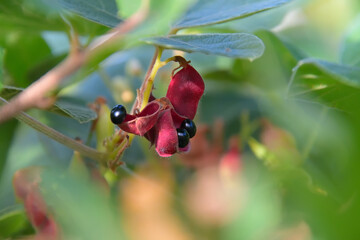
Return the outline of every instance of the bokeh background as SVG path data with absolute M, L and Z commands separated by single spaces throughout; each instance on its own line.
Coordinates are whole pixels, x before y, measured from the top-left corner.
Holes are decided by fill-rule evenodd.
M 358 239 L 360 235 L 358 224 L 360 211 L 359 190 L 360 151 L 359 100 L 358 85 L 346 84 L 349 79 L 359 82 L 360 2 L 356 0 L 295 0 L 280 7 L 239 20 L 207 27 L 186 29 L 179 33 L 228 32 L 246 32 L 254 34 L 263 40 L 266 48 L 262 57 L 252 61 L 200 54 L 165 50 L 163 60 L 176 54 L 184 55 L 204 78 L 206 89 L 195 120 L 198 130 L 189 154 L 177 154 L 169 158 L 159 158 L 145 138 L 137 137 L 123 156 L 124 166 L 119 168 L 116 175 L 104 174 L 110 185 L 90 184 L 76 174 L 65 173 L 75 158 L 73 151 L 14 119 L 0 125 L 0 238 L 30 235 L 34 234 L 21 204 L 15 198 L 12 182 L 12 177 L 17 170 L 30 166 L 45 166 L 42 184 L 44 197 L 50 205 L 49 210 L 61 227 L 65 239 L 311 239 Z M 167 34 L 172 24 L 194 1 L 175 1 L 153 0 L 149 19 L 119 44 L 121 49 L 93 66 L 87 66 L 65 81 L 59 93 L 62 100 L 86 106 L 101 96 L 105 98 L 110 108 L 116 104 L 123 104 L 130 110 L 155 49 L 139 41 L 142 37 Z M 42 1 L 2 0 L 0 4 L 0 56 L 2 85 L 24 88 L 61 61 L 69 51 L 67 28 L 57 8 Z M 33 109 L 28 112 L 33 117 L 72 138 L 79 138 L 96 147 L 96 135 L 89 137 L 91 122 L 80 124 L 75 120 L 52 112 Z M 106 32 L 107 28 L 73 15 L 67 15 L 85 44 L 94 37 Z M 157 97 L 165 96 L 172 70 L 178 65 L 169 64 L 157 73 L 153 94 Z M 141 1 L 119 1 L 120 16 L 129 16 Z M 15 90 L 4 87 L 0 95 L 5 96 Z M 97 166 L 94 161 L 83 159 L 89 166 Z M 348 73 L 338 65 L 353 67 Z

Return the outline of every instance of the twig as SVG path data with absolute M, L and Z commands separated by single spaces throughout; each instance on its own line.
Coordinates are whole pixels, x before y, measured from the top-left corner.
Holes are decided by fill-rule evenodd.
M 81 50 L 76 43 L 77 39 L 72 39 L 72 46 L 71 51 L 68 57 L 56 67 L 47 73 L 27 88 L 8 103 L 0 108 L 0 123 L 5 121 L 25 110 L 35 107 L 42 108 L 48 108 L 54 103 L 55 99 L 47 95 L 52 91 L 55 90 L 62 80 L 75 72 L 94 56 L 113 43 L 140 24 L 147 16 L 149 7 L 149 0 L 143 0 L 143 3 L 139 10 L 125 21 L 121 23 L 108 34 L 103 37 L 99 43 L 99 41 L 95 41 L 86 48 Z
M 68 137 L 57 131 L 45 125 L 33 118 L 27 114 L 21 112 L 15 117 L 20 121 L 28 125 L 34 129 L 38 131 L 60 143 L 76 151 L 85 156 L 97 161 L 101 162 L 105 162 L 107 159 L 107 154 L 98 151 L 79 142 L 73 139 Z M 0 97 L 0 105 L 7 102 L 6 100 Z

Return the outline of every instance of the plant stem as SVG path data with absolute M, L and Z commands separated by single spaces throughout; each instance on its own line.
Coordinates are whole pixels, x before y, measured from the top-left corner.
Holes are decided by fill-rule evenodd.
M 181 29 L 172 28 L 174 29 L 171 29 L 168 35 L 174 35 Z
M 161 59 L 163 48 L 159 47 L 157 47 L 154 54 L 149 67 L 145 76 L 144 82 L 143 82 L 139 91 L 138 90 L 138 95 L 136 100 L 133 105 L 131 111 L 132 114 L 134 114 L 135 110 L 140 108 L 140 110 L 144 109 L 145 107 L 148 103 L 151 92 L 153 88 L 153 84 L 155 76 L 159 69 L 160 68 L 169 62 L 173 60 L 173 57 L 170 58 L 162 62 Z M 129 142 L 128 146 L 130 146 L 134 137 L 134 134 L 129 134 Z M 169 34 L 177 34 L 175 33 L 179 30 L 175 29 L 172 29 Z
M 107 154 L 98 151 L 79 142 L 62 134 L 54 129 L 49 127 L 33 118 L 26 113 L 20 112 L 15 118 L 47 136 L 52 139 L 76 151 L 85 156 L 97 161 L 102 162 L 106 161 L 107 157 Z M 7 102 L 6 100 L 0 97 L 1 105 L 4 103 L 6 104 Z
M 148 102 L 153 86 L 154 79 L 159 68 L 163 66 L 162 62 L 161 61 L 161 57 L 163 49 L 162 48 L 158 48 L 157 50 L 157 54 L 156 59 L 152 67 L 148 77 L 145 80 L 141 90 L 143 90 L 141 105 L 140 110 L 144 109 Z

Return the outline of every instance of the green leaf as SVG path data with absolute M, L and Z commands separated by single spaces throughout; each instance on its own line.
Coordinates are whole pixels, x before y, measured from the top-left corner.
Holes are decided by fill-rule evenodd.
M 291 0 L 251 0 L 253 1 L 245 0 L 199 0 L 185 15 L 182 19 L 177 22 L 173 27 L 175 29 L 179 29 L 200 26 L 215 24 L 241 18 L 263 11 L 279 6 L 290 1 Z
M 26 216 L 22 205 L 15 205 L 10 207 L 9 207 L 0 211 L 0 236 L 6 238 L 10 237 L 19 232 L 26 226 L 28 221 Z
M 321 103 L 325 103 L 331 107 L 332 107 L 348 111 L 353 111 L 360 102 L 360 68 L 344 65 L 329 62 L 317 59 L 304 59 L 298 63 L 294 70 L 288 89 L 288 96 L 292 97 L 309 99 L 313 101 L 317 101 Z
M 48 166 L 55 165 L 59 167 L 63 164 L 66 164 L 66 160 L 72 155 L 65 151 L 66 147 L 64 145 L 62 152 L 54 151 L 53 148 L 50 152 L 45 149 L 43 145 L 43 141 L 47 143 L 53 143 L 62 146 L 53 140 L 41 134 L 35 130 L 24 124 L 18 124 L 18 127 L 11 141 L 11 146 L 7 155 L 6 163 L 0 180 L 0 209 L 2 209 L 15 204 L 15 197 L 14 190 L 12 186 L 12 180 L 14 173 L 18 170 L 32 165 L 41 166 Z M 64 160 L 63 156 L 68 156 Z M 73 129 L 73 131 L 77 131 L 77 129 Z M 42 141 L 40 138 L 42 135 Z
M 78 1 L 72 0 L 53 0 L 63 7 L 72 12 L 76 13 L 85 18 L 109 27 L 114 27 L 122 21 L 118 17 L 118 10 L 117 5 L 115 0 L 76 0 Z
M 44 180 L 41 184 L 42 189 L 44 189 L 43 194 L 46 202 L 50 204 L 53 208 L 54 215 L 58 224 L 60 225 L 64 235 L 64 239 L 75 237 L 82 239 L 122 239 L 123 234 L 120 219 L 121 215 L 118 214 L 118 210 L 115 205 L 110 203 L 108 198 L 102 189 L 97 187 L 98 184 L 91 184 L 64 174 L 60 175 L 58 169 L 54 169 L 51 171 L 46 171 L 42 176 Z M 93 206 L 102 206 L 100 209 Z
M 227 34 L 207 34 L 185 35 L 171 35 L 167 37 L 157 37 L 144 39 L 145 42 L 170 49 L 175 49 L 190 52 L 199 52 L 207 54 L 213 54 L 227 56 L 227 57 L 242 58 L 253 60 L 261 56 L 264 51 L 264 46 L 261 40 L 254 35 L 243 33 L 231 33 Z
M 265 29 L 269 30 L 274 28 L 281 23 L 287 13 L 293 9 L 293 4 L 285 4 L 276 8 L 271 9 L 267 11 L 260 12 L 244 18 L 239 19 L 235 21 L 231 21 L 221 25 L 219 27 L 225 26 L 230 28 L 238 32 L 244 32 L 253 33 L 259 30 L 265 30 Z
M 0 96 L 7 100 L 9 100 L 16 95 L 22 91 L 23 91 L 23 88 L 19 88 L 10 86 L 4 86 L 2 90 L 0 92 Z
M 32 33 L 39 32 L 45 30 L 53 30 L 57 31 L 66 29 L 66 27 L 62 20 L 59 17 L 49 14 L 49 9 L 43 10 L 44 4 L 40 4 L 33 0 L 14 0 L 12 1 L 1 1 L 0 10 L 0 20 L 1 24 L 0 33 L 0 38 L 7 37 L 10 31 L 11 32 L 19 31 L 23 32 Z M 33 4 L 33 7 L 28 6 Z
M 228 106 L 221 113 L 221 117 L 224 121 L 229 122 L 235 120 L 237 121 L 241 112 L 246 112 L 250 113 L 254 115 L 259 112 L 258 106 L 256 101 L 244 93 L 239 93 L 229 90 L 221 90 L 220 84 L 213 86 L 209 86 L 215 88 L 212 90 L 210 89 L 207 94 L 203 96 L 201 106 L 199 110 L 199 115 L 202 122 L 209 124 L 219 118 L 219 114 L 212 109 L 220 109 L 224 106 Z M 235 84 L 233 88 L 235 90 Z
M 31 70 L 46 59 L 48 59 L 52 56 L 51 51 L 44 39 L 40 35 L 18 34 L 13 34 L 9 39 L 5 49 L 4 62 L 4 67 L 7 72 L 14 81 L 17 87 L 26 87 L 37 78 L 31 75 Z
M 85 104 L 81 103 L 80 103 L 74 99 L 71 98 L 59 97 L 55 103 L 53 107 L 47 110 L 64 116 L 66 116 L 76 120 L 80 123 L 85 123 L 93 120 L 97 118 L 97 116 L 95 112 L 89 108 L 83 105 Z M 24 89 L 15 87 L 5 86 L 0 93 L 0 96 L 8 100 L 9 100 L 16 95 L 22 91 Z
M 3 67 L 3 62 L 4 52 L 3 48 L 0 47 L 0 92 L 3 87 L 4 83 Z
M 95 112 L 89 108 L 77 103 L 71 99 L 65 98 L 59 98 L 54 105 L 54 108 L 50 109 L 52 111 L 72 118 L 76 120 L 80 123 L 85 123 L 93 120 L 97 118 L 97 116 Z
M 60 31 L 69 32 L 69 25 L 65 23 L 64 19 L 60 14 L 62 9 L 59 8 L 53 1 L 33 0 L 14 0 L 12 1 L 2 1 L 0 8 L 0 20 L 1 24 L 0 33 L 0 44 L 10 36 L 15 33 L 19 34 L 19 32 L 33 35 L 34 34 L 39 34 L 43 31 L 55 31 L 59 33 Z M 67 14 L 66 18 L 71 24 L 78 34 L 86 36 L 93 36 L 102 34 L 109 28 L 94 22 L 86 20 L 78 15 L 73 15 Z
M 360 15 L 353 23 L 348 30 L 343 41 L 341 49 L 341 62 L 344 64 L 352 65 L 353 66 L 360 67 Z
M 14 119 L 11 120 L 4 123 L 0 124 L 0 133 L 1 131 L 0 138 L 0 143 L 1 141 L 0 148 L 0 177 L 1 175 L 4 167 L 6 163 L 7 156 L 14 137 L 14 134 L 16 130 L 19 122 Z
M 276 35 L 270 31 L 262 30 L 255 33 L 264 42 L 265 48 L 264 54 L 259 58 L 252 62 L 246 61 L 240 59 L 234 60 L 233 71 L 236 74 L 238 78 L 249 83 L 260 87 L 266 91 L 278 91 L 281 89 L 286 89 L 287 84 L 291 76 L 292 70 L 296 65 L 298 61 L 294 57 L 288 46 Z

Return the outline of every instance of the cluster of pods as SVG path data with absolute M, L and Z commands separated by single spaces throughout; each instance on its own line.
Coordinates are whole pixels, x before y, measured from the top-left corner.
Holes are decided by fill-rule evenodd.
M 198 72 L 186 61 L 179 62 L 182 69 L 172 76 L 167 92 L 166 96 L 158 99 L 151 94 L 147 105 L 142 110 L 129 115 L 123 105 L 116 105 L 112 110 L 110 116 L 112 122 L 120 127 L 123 131 L 145 137 L 154 145 L 158 154 L 163 157 L 168 157 L 177 152 L 187 152 L 190 148 L 189 139 L 196 135 L 196 126 L 193 120 L 196 114 L 199 101 L 203 94 L 205 86 L 202 78 Z

